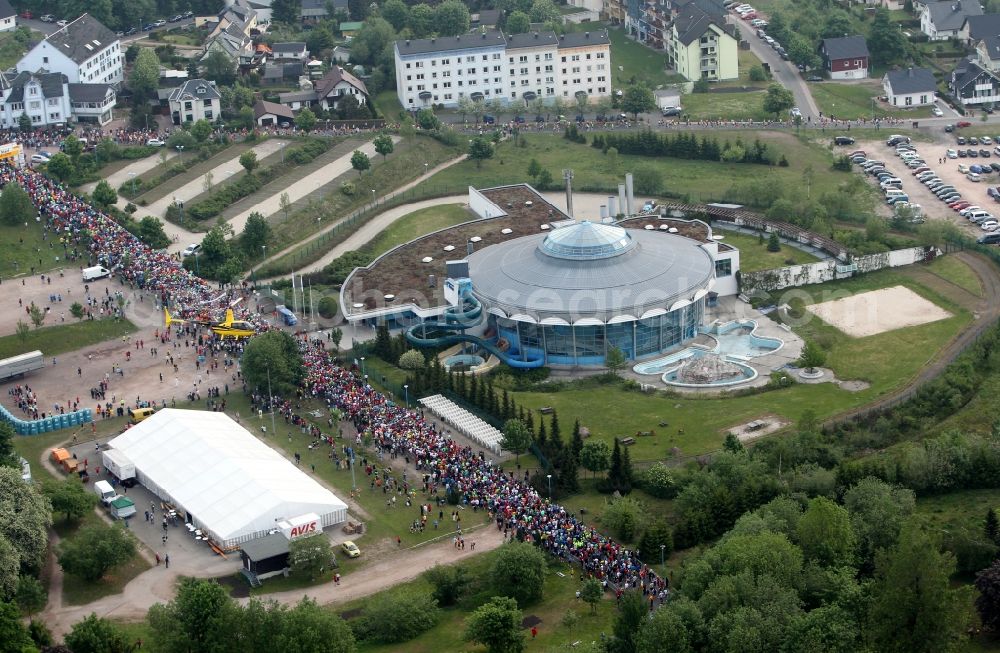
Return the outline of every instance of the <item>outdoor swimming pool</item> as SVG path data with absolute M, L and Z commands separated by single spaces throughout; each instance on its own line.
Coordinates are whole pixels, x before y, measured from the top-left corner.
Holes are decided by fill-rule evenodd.
M 483 364 L 485 361 L 481 356 L 469 354 L 459 354 L 447 357 L 444 361 L 445 368 L 448 370 L 455 369 L 455 371 L 465 371 Z
M 634 365 L 633 370 L 639 375 L 662 375 L 663 381 L 669 385 L 678 385 L 689 387 L 732 385 L 751 380 L 757 376 L 757 372 L 743 361 L 775 352 L 785 344 L 781 339 L 755 335 L 757 322 L 753 320 L 738 320 L 720 324 L 714 324 L 702 329 L 702 333 L 711 336 L 717 343 L 711 348 L 693 345 L 664 357 Z M 683 381 L 678 377 L 682 367 L 694 369 L 699 366 L 693 361 L 713 353 L 718 361 L 712 361 L 712 365 L 725 365 L 725 372 L 719 371 L 719 378 L 693 383 Z M 709 370 L 703 370 L 708 376 Z

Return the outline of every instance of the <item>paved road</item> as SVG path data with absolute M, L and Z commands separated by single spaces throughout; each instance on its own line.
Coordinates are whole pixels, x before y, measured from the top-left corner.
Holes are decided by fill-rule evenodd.
M 735 16 L 731 16 L 731 22 L 737 25 L 742 35 L 742 39 L 749 43 L 751 52 L 761 60 L 769 65 L 774 79 L 792 92 L 795 98 L 796 105 L 800 108 L 804 120 L 811 116 L 816 120 L 819 116 L 819 110 L 812 96 L 807 83 L 801 76 L 796 66 L 789 61 L 785 61 L 769 46 L 757 36 L 755 28 Z
M 18 26 L 22 25 L 48 36 L 61 28 L 54 23 L 49 23 L 43 22 L 35 18 L 29 19 L 25 19 L 18 16 L 17 21 Z M 151 17 L 144 17 L 140 24 L 135 26 L 139 31 L 132 35 L 119 37 L 124 45 L 137 40 L 148 38 L 148 32 L 141 31 L 142 25 L 157 19 L 157 17 L 149 16 Z M 194 19 L 190 18 L 174 23 L 168 23 L 160 29 L 172 29 L 193 23 Z M 57 20 L 61 18 L 58 13 L 54 13 Z M 166 20 L 171 16 L 164 16 L 163 19 Z M 43 15 L 43 12 L 36 15 Z

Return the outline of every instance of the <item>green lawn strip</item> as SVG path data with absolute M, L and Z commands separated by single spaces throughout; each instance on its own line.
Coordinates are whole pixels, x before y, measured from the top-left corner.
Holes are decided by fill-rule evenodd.
M 625 87 L 634 81 L 643 82 L 652 89 L 671 83 L 684 80 L 678 76 L 669 74 L 666 69 L 665 53 L 645 46 L 628 37 L 621 29 L 612 28 L 608 30 L 611 45 L 611 56 L 613 87 Z M 590 23 L 583 27 L 579 27 L 575 30 L 593 31 L 604 25 Z
M 963 409 L 942 421 L 937 428 L 938 433 L 946 433 L 952 430 L 986 433 L 991 432 L 1000 412 L 1000 376 L 988 376 L 984 381 L 980 390 Z
M 382 118 L 390 122 L 394 122 L 398 120 L 400 111 L 402 111 L 402 107 L 398 100 L 397 92 L 393 89 L 384 91 L 378 94 L 373 100 L 375 108 Z
M 962 260 L 953 256 L 944 256 L 935 258 L 926 268 L 935 274 L 979 297 L 983 297 L 983 288 L 980 280 L 973 270 Z
M 5 281 L 9 281 L 12 277 L 30 274 L 32 266 L 36 274 L 64 268 L 73 270 L 81 264 L 75 261 L 65 262 L 63 248 L 50 236 L 47 240 L 42 239 L 43 232 L 41 223 L 31 221 L 26 225 L 16 225 L 0 224 L 0 243 L 3 243 L 3 254 L 0 258 L 0 277 Z
M 711 84 L 713 88 L 736 88 L 748 86 L 752 86 L 763 89 L 770 83 L 768 82 L 754 82 L 750 80 L 750 70 L 755 66 L 759 66 L 762 62 L 752 51 L 739 49 L 738 52 L 738 64 L 739 78 L 734 80 L 719 82 Z
M 850 83 L 833 81 L 809 84 L 809 88 L 818 107 L 823 115 L 843 120 L 855 120 L 861 118 L 872 119 L 872 98 L 882 95 L 882 85 L 875 79 L 870 82 Z M 876 103 L 875 117 L 884 117 L 889 116 L 915 120 L 932 116 L 930 106 L 910 109 L 896 108 L 888 111 Z
M 476 219 L 476 216 L 460 204 L 448 204 L 420 209 L 402 217 L 389 226 L 365 246 L 371 253 L 375 257 L 397 246 L 411 241 L 418 237 L 444 228 Z
M 188 183 L 225 162 L 237 157 L 245 151 L 262 142 L 258 141 L 249 143 L 232 143 L 205 161 L 197 161 L 194 155 L 185 156 L 185 170 L 181 173 L 164 177 L 178 161 L 178 157 L 174 157 L 142 174 L 136 178 L 149 183 L 160 177 L 162 182 L 144 191 L 139 187 L 140 194 L 131 201 L 138 204 L 143 202 L 149 204 L 169 195 Z M 233 162 L 233 173 L 242 170 L 237 162 Z M 214 184 L 222 183 L 223 179 L 214 179 Z M 127 188 L 130 182 L 126 181 L 121 185 Z
M 763 102 L 766 93 L 763 89 L 744 92 L 724 92 L 692 93 L 683 96 L 682 103 L 684 114 L 694 120 L 714 120 L 721 119 L 744 120 L 750 119 L 759 120 L 774 118 L 773 114 L 768 114 L 764 111 Z
M 0 359 L 40 349 L 47 358 L 119 337 L 137 331 L 137 327 L 128 320 L 107 319 L 78 321 L 67 315 L 67 318 L 74 321 L 36 329 L 32 328 L 23 341 L 18 335 L 0 336 Z M 68 305 L 64 308 L 68 314 Z M 54 317 L 50 314 L 48 320 Z M 23 319 L 28 322 L 27 316 Z
M 764 238 L 763 242 L 756 236 L 719 229 L 714 229 L 715 234 L 724 236 L 723 242 L 740 250 L 740 271 L 747 272 L 772 269 L 792 265 L 805 264 L 818 261 L 818 258 L 786 243 L 782 243 L 780 251 L 776 252 L 768 251 L 768 238 Z
M 787 167 L 685 160 L 670 158 L 620 155 L 617 168 L 613 169 L 606 155 L 591 146 L 572 143 L 558 135 L 544 134 L 530 134 L 521 137 L 527 145 L 521 147 L 509 142 L 502 142 L 493 158 L 482 162 L 481 168 L 472 161 L 464 161 L 435 174 L 428 183 L 449 187 L 467 185 L 482 188 L 532 181 L 527 174 L 528 163 L 535 158 L 542 167 L 557 177 L 563 168 L 572 168 L 574 172 L 574 189 L 579 191 L 612 192 L 624 177 L 625 172 L 641 167 L 651 167 L 661 172 L 664 180 L 663 187 L 667 192 L 688 194 L 692 201 L 724 199 L 726 193 L 734 184 L 774 177 L 792 188 L 802 185 L 802 170 L 809 164 L 816 172 L 812 192 L 816 194 L 836 190 L 840 183 L 849 179 L 851 173 L 831 171 L 832 155 L 828 149 L 814 146 L 786 133 L 743 131 L 723 132 L 695 132 L 700 137 L 704 135 L 718 139 L 721 145 L 727 140 L 734 144 L 739 137 L 746 145 L 758 138 L 779 155 L 784 154 L 795 165 Z

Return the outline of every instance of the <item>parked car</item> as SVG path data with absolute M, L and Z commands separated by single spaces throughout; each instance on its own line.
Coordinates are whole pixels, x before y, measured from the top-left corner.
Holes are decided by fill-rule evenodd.
M 32 12 L 28 10 L 23 10 L 25 11 L 20 12 L 19 16 L 24 19 L 31 19 L 33 16 Z
M 970 181 L 975 182 L 980 182 L 981 180 L 981 175 L 977 173 L 969 172 L 966 176 Z
M 30 161 L 31 164 L 44 164 L 49 162 L 49 158 L 46 157 L 39 154 L 35 154 L 31 156 Z
M 166 146 L 166 142 L 158 138 L 151 138 L 146 141 L 146 146 L 161 147 Z
M 939 107 L 935 106 L 932 110 L 932 114 L 936 117 L 940 117 L 944 116 L 942 111 Z
M 844 145 L 852 145 L 855 143 L 855 139 L 851 137 L 847 136 L 836 136 L 834 139 L 834 144 L 843 146 Z
M 972 123 L 968 121 L 960 121 L 956 123 L 956 128 L 963 128 L 970 127 Z
M 968 140 L 968 144 L 974 146 L 980 145 L 979 144 L 979 139 L 976 137 L 970 137 Z
M 948 149 L 946 153 L 947 158 L 952 159 L 954 159 L 958 157 L 958 152 L 954 149 Z
M 801 118 L 802 116 L 801 110 L 797 107 L 793 107 L 789 112 L 790 116 L 794 119 L 795 118 Z
M 169 22 L 178 22 L 182 20 L 183 20 L 183 15 L 179 14 L 174 16 L 169 19 Z
M 969 158 L 977 158 L 978 156 L 978 151 L 974 149 L 970 148 L 965 151 L 966 152 Z
M 667 106 L 669 107 L 664 107 L 661 111 L 662 116 L 667 117 L 678 116 L 682 115 L 683 110 L 682 107 L 676 106 Z
M 993 172 L 1000 172 L 1000 164 L 999 164 L 995 162 L 990 162 L 990 167 Z
M 358 558 L 361 554 L 360 550 L 354 542 L 350 541 L 346 541 L 342 543 L 341 547 L 345 555 L 351 558 Z
M 949 124 L 945 126 L 944 130 L 946 133 L 950 133 L 954 131 L 955 127 L 953 124 Z
M 55 18 L 52 14 L 45 14 L 41 16 L 40 15 L 39 19 L 41 22 L 50 23 L 54 23 L 56 19 Z
M 160 27 L 166 25 L 167 20 L 161 19 L 159 19 L 153 22 L 153 26 Z
M 182 257 L 188 257 L 200 251 L 202 246 L 198 243 L 193 243 L 184 249 L 182 253 Z
M 967 158 L 967 154 L 966 150 L 958 150 L 958 157 L 961 158 Z
M 56 25 L 60 27 L 65 27 L 69 24 L 68 21 L 67 21 L 63 19 L 56 22 Z
M 979 152 L 979 156 L 983 158 L 990 158 L 991 156 L 991 152 L 987 149 L 980 149 Z
M 956 140 L 957 144 L 960 145 L 965 145 L 966 141 L 965 137 L 961 136 L 958 136 Z
M 807 79 L 807 81 L 812 82 L 822 82 L 823 80 L 822 76 L 816 75 L 810 75 Z

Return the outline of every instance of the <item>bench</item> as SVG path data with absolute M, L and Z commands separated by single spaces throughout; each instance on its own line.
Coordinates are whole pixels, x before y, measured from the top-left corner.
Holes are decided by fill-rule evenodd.
M 651 431 L 638 431 L 635 435 L 642 437 L 647 437 L 655 435 L 654 431 L 650 430 Z
M 550 406 L 546 406 L 548 407 L 542 407 L 538 410 L 541 414 L 546 415 L 551 414 L 555 412 L 554 408 Z
M 617 438 L 619 443 L 624 446 L 629 446 L 634 445 L 636 441 L 634 437 L 626 437 L 622 438 Z

